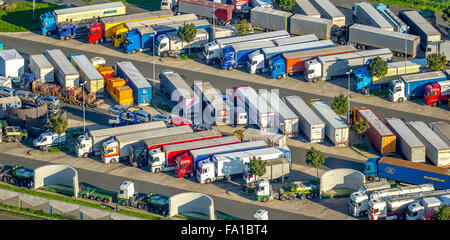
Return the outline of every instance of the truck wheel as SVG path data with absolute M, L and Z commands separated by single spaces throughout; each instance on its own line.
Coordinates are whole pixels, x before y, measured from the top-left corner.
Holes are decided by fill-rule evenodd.
M 46 34 L 48 36 L 50 36 L 52 34 L 51 31 L 47 31 Z
M 302 200 L 306 197 L 304 196 L 306 195 L 302 194 L 298 197 Z
M 13 178 L 12 177 L 9 179 L 9 183 L 13 185 L 14 185 L 18 182 Z
M 282 77 L 282 75 L 280 74 L 279 75 L 278 74 L 276 78 L 278 79 L 281 79 Z
M 69 40 L 70 38 L 70 37 L 66 35 L 65 37 L 64 35 L 64 40 Z
M 110 163 L 116 163 L 118 161 L 114 158 L 110 160 Z
M 207 184 L 210 184 L 211 182 L 211 178 L 210 180 L 209 178 L 205 180 L 206 185 Z
M 95 198 L 96 197 L 92 196 L 87 197 L 91 200 L 95 200 Z
M 365 212 L 366 211 L 362 211 L 360 212 L 359 213 L 359 217 L 364 217 L 366 215 Z
M 126 201 L 122 201 L 121 200 L 120 205 L 124 206 L 128 206 L 127 205 Z
M 433 107 L 437 107 L 438 106 L 438 102 L 437 101 L 432 104 Z
M 404 102 L 404 98 L 399 98 L 398 101 L 400 103 Z
M 103 199 L 100 197 L 96 197 L 95 200 L 101 202 Z
M 288 199 L 286 195 L 280 195 L 279 198 L 281 201 L 284 201 Z
M 139 203 L 138 205 L 137 203 L 137 208 L 140 209 L 145 209 L 145 206 L 143 204 Z
M 99 42 L 98 38 L 97 40 L 94 41 L 94 44 L 98 44 Z
M 104 198 L 102 201 L 105 203 L 109 203 L 111 201 L 108 199 Z
M 227 69 L 228 71 L 229 69 L 229 71 L 233 69 L 233 67 L 232 66 L 228 66 Z
M 169 56 L 168 52 L 163 52 L 162 54 L 162 58 L 163 56 L 164 58 Z
M 155 173 L 160 173 L 161 169 L 157 168 L 155 169 Z
M 82 157 L 84 158 L 88 158 L 89 154 L 87 153 L 83 153 Z
M 265 195 L 262 199 L 262 202 L 267 202 L 268 201 L 268 197 L 266 196 Z
M 260 74 L 261 72 L 260 68 L 259 70 L 258 68 L 256 71 L 256 74 Z
M 245 186 L 242 186 L 242 191 L 245 192 L 247 191 L 247 186 L 243 185 Z
M 15 137 L 14 140 L 14 142 L 19 142 L 21 140 L 20 137 Z
M 85 194 L 84 194 L 80 196 L 84 199 L 87 199 L 89 197 Z
M 134 48 L 131 52 L 133 54 L 135 54 L 137 52 Z

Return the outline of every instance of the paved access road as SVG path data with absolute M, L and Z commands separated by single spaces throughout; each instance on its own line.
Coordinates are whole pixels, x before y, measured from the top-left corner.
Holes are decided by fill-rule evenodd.
M 0 220 L 30 220 L 30 219 L 22 217 L 11 215 L 0 213 Z

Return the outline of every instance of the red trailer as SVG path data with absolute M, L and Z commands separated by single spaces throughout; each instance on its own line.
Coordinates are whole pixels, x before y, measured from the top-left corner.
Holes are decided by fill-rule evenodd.
M 178 0 L 178 12 L 183 13 L 191 13 L 195 14 L 200 17 L 206 18 L 211 20 L 215 18 L 216 24 L 221 25 L 228 24 L 231 20 L 233 15 L 234 7 L 233 5 L 219 3 L 215 3 L 211 1 L 205 0 Z M 211 14 L 214 13 L 214 15 Z
M 395 153 L 396 149 L 396 136 L 385 124 L 371 109 L 363 107 L 358 107 L 353 110 L 353 123 L 362 119 L 363 119 L 369 123 L 370 127 L 366 130 L 365 135 L 378 151 L 383 154 Z
M 144 144 L 146 145 L 148 151 L 158 148 L 161 148 L 166 145 L 176 144 L 195 141 L 204 140 L 214 138 L 218 138 L 222 136 L 223 135 L 219 132 L 215 130 L 209 130 L 207 131 L 193 132 L 162 137 L 160 138 L 153 138 L 144 140 Z

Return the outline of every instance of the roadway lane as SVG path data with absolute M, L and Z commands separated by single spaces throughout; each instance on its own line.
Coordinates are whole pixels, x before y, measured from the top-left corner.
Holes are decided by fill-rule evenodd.
M 30 219 L 22 217 L 11 215 L 0 213 L 0 220 L 30 220 Z

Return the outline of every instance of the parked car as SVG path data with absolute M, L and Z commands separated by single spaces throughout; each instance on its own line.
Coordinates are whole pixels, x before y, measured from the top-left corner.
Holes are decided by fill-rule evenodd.
M 41 96 L 37 98 L 36 102 L 39 104 L 47 103 L 50 106 L 57 106 L 59 103 L 59 99 L 57 97 L 53 96 Z
M 155 115 L 151 117 L 151 121 L 165 121 L 165 122 L 170 124 L 171 122 L 171 116 L 167 114 L 157 114 L 159 115 Z
M 212 126 L 208 124 L 194 124 L 191 126 L 194 131 L 198 131 L 213 130 Z
M 127 108 L 124 107 L 120 105 L 113 105 L 109 107 L 108 110 L 109 113 L 112 114 L 118 115 L 120 113 L 126 111 L 128 111 Z
M 135 113 L 137 117 L 139 122 L 147 122 L 151 121 L 151 114 L 143 110 L 139 110 L 134 112 Z
M 179 116 L 172 116 L 171 121 L 171 123 L 175 126 L 182 126 L 189 125 L 193 124 L 192 121 L 189 120 Z
M 2 86 L 0 86 L 0 95 L 7 97 L 10 97 L 14 96 L 15 91 L 14 90 L 14 89 L 8 87 Z
M 17 90 L 15 93 L 15 95 L 19 97 L 23 102 L 27 102 L 34 103 L 37 101 L 38 96 L 35 94 L 31 92 L 23 90 Z

